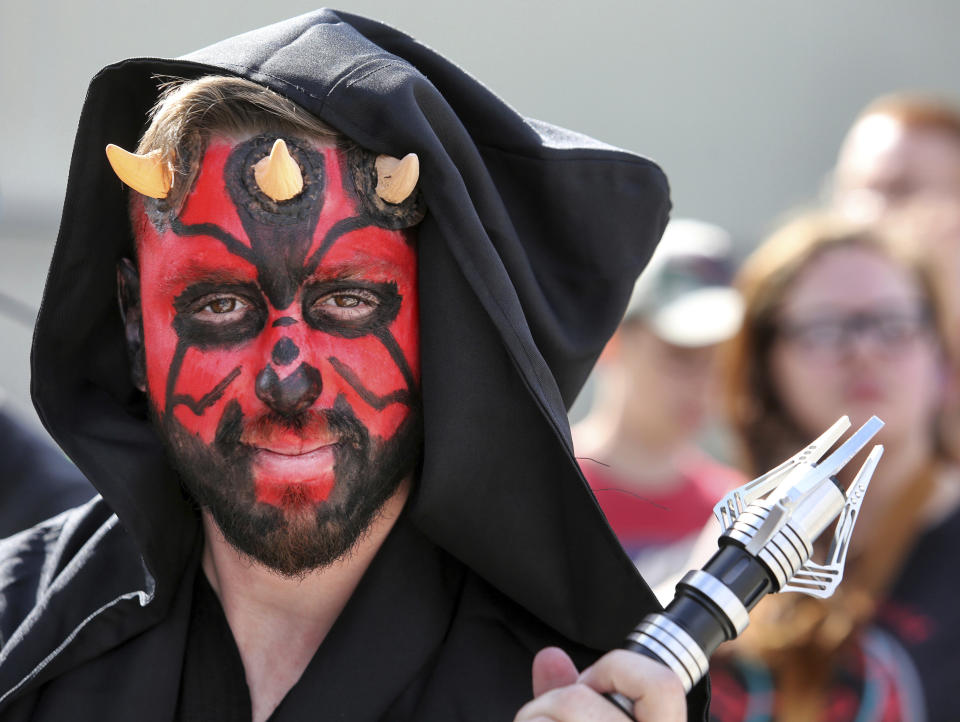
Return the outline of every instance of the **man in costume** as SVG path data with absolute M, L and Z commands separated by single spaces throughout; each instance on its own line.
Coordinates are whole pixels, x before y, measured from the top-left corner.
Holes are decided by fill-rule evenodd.
M 62 223 L 34 345 L 34 398 L 45 425 L 103 496 L 1 543 L 0 557 L 0 717 L 7 719 L 384 719 L 509 719 L 531 698 L 530 661 L 535 696 L 517 719 L 622 715 L 598 694 L 614 690 L 635 699 L 638 719 L 675 719 L 684 713 L 679 684 L 664 667 L 624 651 L 605 655 L 656 602 L 607 527 L 574 462 L 564 413 L 622 312 L 634 280 L 663 229 L 669 204 L 664 177 L 651 162 L 540 122 L 523 119 L 447 61 L 393 29 L 355 16 L 319 11 L 226 41 L 176 61 L 131 60 L 106 69 L 93 80 L 81 118 Z M 133 154 L 157 90 L 157 74 L 193 80 L 167 92 Z M 690 697 L 689 715 L 703 718 L 704 689 Z

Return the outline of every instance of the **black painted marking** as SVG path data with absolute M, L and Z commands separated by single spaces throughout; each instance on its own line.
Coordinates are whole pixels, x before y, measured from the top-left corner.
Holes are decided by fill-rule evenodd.
M 426 204 L 418 186 L 408 198 L 398 204 L 389 203 L 377 195 L 375 189 L 378 183 L 378 173 L 376 167 L 376 155 L 365 149 L 355 146 L 344 148 L 346 161 L 343 166 L 343 184 L 345 188 L 353 187 L 359 202 L 358 206 L 361 214 L 370 218 L 375 225 L 392 230 L 397 230 L 414 226 L 422 220 L 426 211 Z
M 406 381 L 408 388 L 412 391 L 418 387 L 412 371 L 397 341 L 388 328 L 375 329 L 373 333 L 384 346 L 397 366 Z
M 176 395 L 171 400 L 171 409 L 178 405 L 186 405 L 195 415 L 200 416 L 213 404 L 217 402 L 223 395 L 228 387 L 241 373 L 241 367 L 237 366 L 209 392 L 200 399 L 196 400 L 187 395 Z
M 270 197 L 261 189 L 256 177 L 256 164 L 270 154 L 278 136 L 270 133 L 260 135 L 238 144 L 231 152 L 224 167 L 224 178 L 231 197 L 237 205 L 242 222 L 246 214 L 248 221 L 267 226 L 292 226 L 315 225 L 324 204 L 327 181 L 325 159 L 322 151 L 291 136 L 284 137 L 288 152 L 300 170 L 303 186 L 299 193 L 286 200 L 278 201 Z
M 179 217 L 172 220 L 171 229 L 178 235 L 184 237 L 206 235 L 220 241 L 232 253 L 246 260 L 252 264 L 256 265 L 256 260 L 251 248 L 247 246 L 234 236 L 214 223 L 184 224 Z
M 358 394 L 366 403 L 380 412 L 392 403 L 400 403 L 409 407 L 413 405 L 413 395 L 409 389 L 399 389 L 385 395 L 379 395 L 366 387 L 355 372 L 338 359 L 330 356 L 328 360 L 336 371 Z
M 273 322 L 272 327 L 283 327 L 295 325 L 297 322 L 295 318 L 289 317 L 281 317 Z
M 239 444 L 242 433 L 243 415 L 240 403 L 235 399 L 231 399 L 226 405 L 217 426 L 214 443 L 215 447 L 224 448 L 231 448 Z
M 178 343 L 172 360 L 169 368 L 165 392 L 165 404 L 164 415 L 169 414 L 173 408 L 174 389 L 181 370 L 183 361 L 186 353 L 191 346 L 185 339 L 178 339 Z
M 304 187 L 298 195 L 286 201 L 276 202 L 264 194 L 256 181 L 254 167 L 257 162 L 268 155 L 276 139 L 276 135 L 260 135 L 239 144 L 232 150 L 224 167 L 224 182 L 250 244 L 251 253 L 258 272 L 258 280 L 263 292 L 276 309 L 286 309 L 292 302 L 300 286 L 309 274 L 304 262 L 309 252 L 325 198 L 325 159 L 322 152 L 294 138 L 286 138 L 289 152 L 301 169 Z
M 293 416 L 309 408 L 322 392 L 322 381 L 320 372 L 315 368 L 302 362 L 295 371 L 281 380 L 270 363 L 256 376 L 255 391 L 258 398 L 279 414 L 286 416 Z
M 300 350 L 294 342 L 289 337 L 283 337 L 275 344 L 271 355 L 273 362 L 280 366 L 284 366 L 288 365 L 298 358 L 300 354 Z
M 338 220 L 327 232 L 320 245 L 305 264 L 306 276 L 312 274 L 332 246 L 339 238 L 348 233 L 369 226 L 373 225 L 370 219 L 364 216 L 358 215 Z

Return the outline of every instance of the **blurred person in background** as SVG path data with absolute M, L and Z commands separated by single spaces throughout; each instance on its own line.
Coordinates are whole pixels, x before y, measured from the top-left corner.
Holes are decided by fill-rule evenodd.
M 958 585 L 944 564 L 960 543 L 960 471 L 939 436 L 938 423 L 951 365 L 944 326 L 944 308 L 929 269 L 915 253 L 916 244 L 888 238 L 881 230 L 826 217 L 807 217 L 784 228 L 748 258 L 736 281 L 745 301 L 744 325 L 726 350 L 726 388 L 732 423 L 743 444 L 747 471 L 755 477 L 790 456 L 846 413 L 856 429 L 874 413 L 887 423 L 877 438 L 886 450 L 870 486 L 852 540 L 844 580 L 833 597 L 823 600 L 792 593 L 767 598 L 751 614 L 751 625 L 731 647 L 733 655 L 714 658 L 711 671 L 714 693 L 711 717 L 718 721 L 953 720 L 954 654 L 960 640 L 960 619 L 955 612 Z
M 944 296 L 946 322 L 953 338 L 960 338 L 960 180 L 960 107 L 946 97 L 912 92 L 900 92 L 876 98 L 861 111 L 842 144 L 834 174 L 833 205 L 842 213 L 861 220 L 882 219 L 903 236 L 909 236 L 918 246 L 919 252 L 930 255 L 932 267 Z M 957 396 L 958 384 L 954 384 L 944 415 L 951 446 L 960 450 L 960 400 Z
M 721 495 L 743 481 L 738 474 L 709 457 L 697 445 L 713 411 L 716 390 L 714 368 L 717 345 L 733 335 L 741 322 L 742 304 L 738 293 L 729 287 L 733 269 L 730 236 L 719 227 L 699 221 L 683 219 L 671 221 L 650 264 L 637 281 L 622 323 L 605 350 L 598 365 L 596 396 L 589 415 L 573 429 L 575 449 L 586 477 L 619 540 L 652 587 L 676 571 L 678 561 L 688 559 L 690 547 Z
M 877 98 L 862 110 L 843 141 L 833 177 L 833 204 L 843 213 L 867 219 L 884 215 L 919 197 L 955 201 L 960 198 L 960 108 L 943 98 L 915 93 L 898 93 Z

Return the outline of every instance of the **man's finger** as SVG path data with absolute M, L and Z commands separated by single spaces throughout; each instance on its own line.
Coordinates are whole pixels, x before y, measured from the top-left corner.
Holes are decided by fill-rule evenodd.
M 553 722 L 627 722 L 627 719 L 621 711 L 586 684 L 573 684 L 551 690 L 536 698 L 523 707 L 516 716 L 514 722 L 539 722 L 544 719 Z M 660 720 L 651 718 L 640 722 L 661 722 Z
M 535 656 L 532 667 L 533 696 L 538 697 L 547 692 L 556 688 L 566 686 L 576 682 L 578 675 L 576 667 L 568 655 L 562 650 L 556 647 L 546 647 Z
M 674 672 L 665 666 L 645 656 L 623 650 L 618 650 L 609 653 L 581 674 L 578 681 L 602 693 L 617 692 L 634 701 L 634 715 L 637 720 L 654 720 L 666 722 L 683 722 L 687 719 L 685 694 L 681 682 Z

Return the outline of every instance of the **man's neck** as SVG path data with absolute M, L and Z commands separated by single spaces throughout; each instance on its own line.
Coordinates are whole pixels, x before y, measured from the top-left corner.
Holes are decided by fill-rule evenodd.
M 300 676 L 338 617 L 400 514 L 409 493 L 408 479 L 387 502 L 357 543 L 345 557 L 327 566 L 310 571 L 302 579 L 284 577 L 243 556 L 226 540 L 208 512 L 203 513 L 205 541 L 202 563 L 204 573 L 219 598 L 242 660 L 250 693 L 254 722 L 265 721 Z

